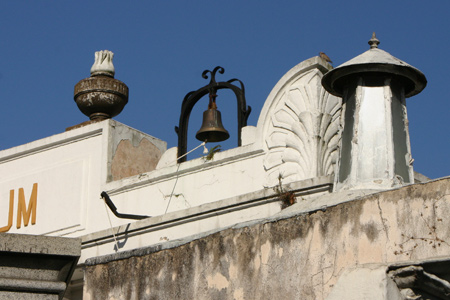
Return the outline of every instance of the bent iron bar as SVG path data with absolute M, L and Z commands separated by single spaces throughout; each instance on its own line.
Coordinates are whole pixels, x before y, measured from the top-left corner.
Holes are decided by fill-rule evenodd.
M 117 209 L 107 193 L 104 190 L 101 194 L 102 199 L 103 198 L 110 209 L 114 214 L 114 215 L 119 218 L 130 219 L 142 220 L 140 219 L 150 218 L 151 216 L 140 215 L 124 214 L 117 212 Z

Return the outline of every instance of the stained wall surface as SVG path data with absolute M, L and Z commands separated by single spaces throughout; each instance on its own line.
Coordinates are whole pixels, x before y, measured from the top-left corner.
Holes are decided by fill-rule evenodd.
M 290 299 L 326 299 L 344 270 L 367 264 L 379 263 L 389 265 L 402 262 L 407 263 L 450 257 L 450 177 L 427 183 L 410 185 L 398 189 L 371 194 L 332 206 L 310 211 L 301 210 L 302 203 L 297 203 L 275 217 L 234 227 L 164 249 L 163 244 L 126 253 L 88 259 L 85 276 L 84 299 Z M 320 197 L 340 196 L 336 193 Z

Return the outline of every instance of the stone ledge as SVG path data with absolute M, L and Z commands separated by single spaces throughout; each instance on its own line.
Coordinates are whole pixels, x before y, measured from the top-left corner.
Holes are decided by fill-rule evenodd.
M 66 284 L 63 282 L 59 282 L 36 280 L 18 279 L 0 278 L 0 286 L 2 290 L 11 291 L 19 291 L 33 293 L 60 294 L 64 292 L 66 288 Z
M 7 233 L 0 233 L 0 254 L 6 253 L 23 253 L 38 254 L 55 255 L 76 256 L 80 255 L 81 251 L 79 247 L 80 239 L 59 237 L 41 236 L 19 234 Z
M 89 234 L 82 237 L 82 248 L 84 249 L 112 242 L 114 238 L 110 231 L 116 232 L 116 238 L 120 238 L 125 235 L 129 237 L 151 231 L 159 230 L 162 227 L 178 226 L 190 222 L 205 218 L 213 217 L 226 214 L 233 211 L 240 210 L 253 206 L 264 205 L 271 202 L 279 201 L 278 195 L 270 188 L 211 203 L 204 204 L 199 206 L 169 213 L 160 216 L 152 217 L 131 223 Z M 320 177 L 304 180 L 286 185 L 286 189 L 291 191 L 300 196 L 304 196 L 329 191 L 332 187 L 333 180 L 331 176 Z
M 81 254 L 81 239 L 77 238 L 69 238 L 0 233 L 0 299 L 62 299 L 68 284 Z

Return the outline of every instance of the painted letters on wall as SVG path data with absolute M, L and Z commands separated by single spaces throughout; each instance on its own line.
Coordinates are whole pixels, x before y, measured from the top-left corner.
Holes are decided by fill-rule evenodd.
M 28 206 L 26 204 L 25 197 L 25 193 L 23 188 L 19 188 L 18 192 L 17 211 L 17 218 L 16 225 L 17 229 L 21 228 L 22 222 L 22 218 L 23 220 L 24 226 L 28 226 L 31 217 L 31 223 L 32 225 L 36 224 L 36 218 L 37 198 L 38 184 L 34 182 L 32 189 L 31 195 L 29 199 Z M 11 228 L 13 224 L 14 200 L 15 192 L 14 190 L 10 190 L 9 204 L 8 221 L 6 226 L 0 227 L 0 232 L 8 232 Z

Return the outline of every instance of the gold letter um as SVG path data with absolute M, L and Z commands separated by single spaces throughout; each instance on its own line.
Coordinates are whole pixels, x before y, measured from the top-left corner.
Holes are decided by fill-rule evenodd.
M 8 221 L 8 225 L 0 228 L 0 232 L 8 232 L 12 226 L 13 218 L 14 197 L 14 190 L 10 190 L 10 194 L 9 209 Z
M 36 217 L 37 195 L 37 190 L 38 184 L 34 183 L 28 206 L 28 209 L 26 208 L 24 191 L 23 188 L 19 188 L 17 216 L 17 228 L 21 228 L 21 222 L 23 216 L 24 222 L 24 226 L 28 226 L 29 220 L 31 214 L 31 224 L 35 225 L 36 221 Z

